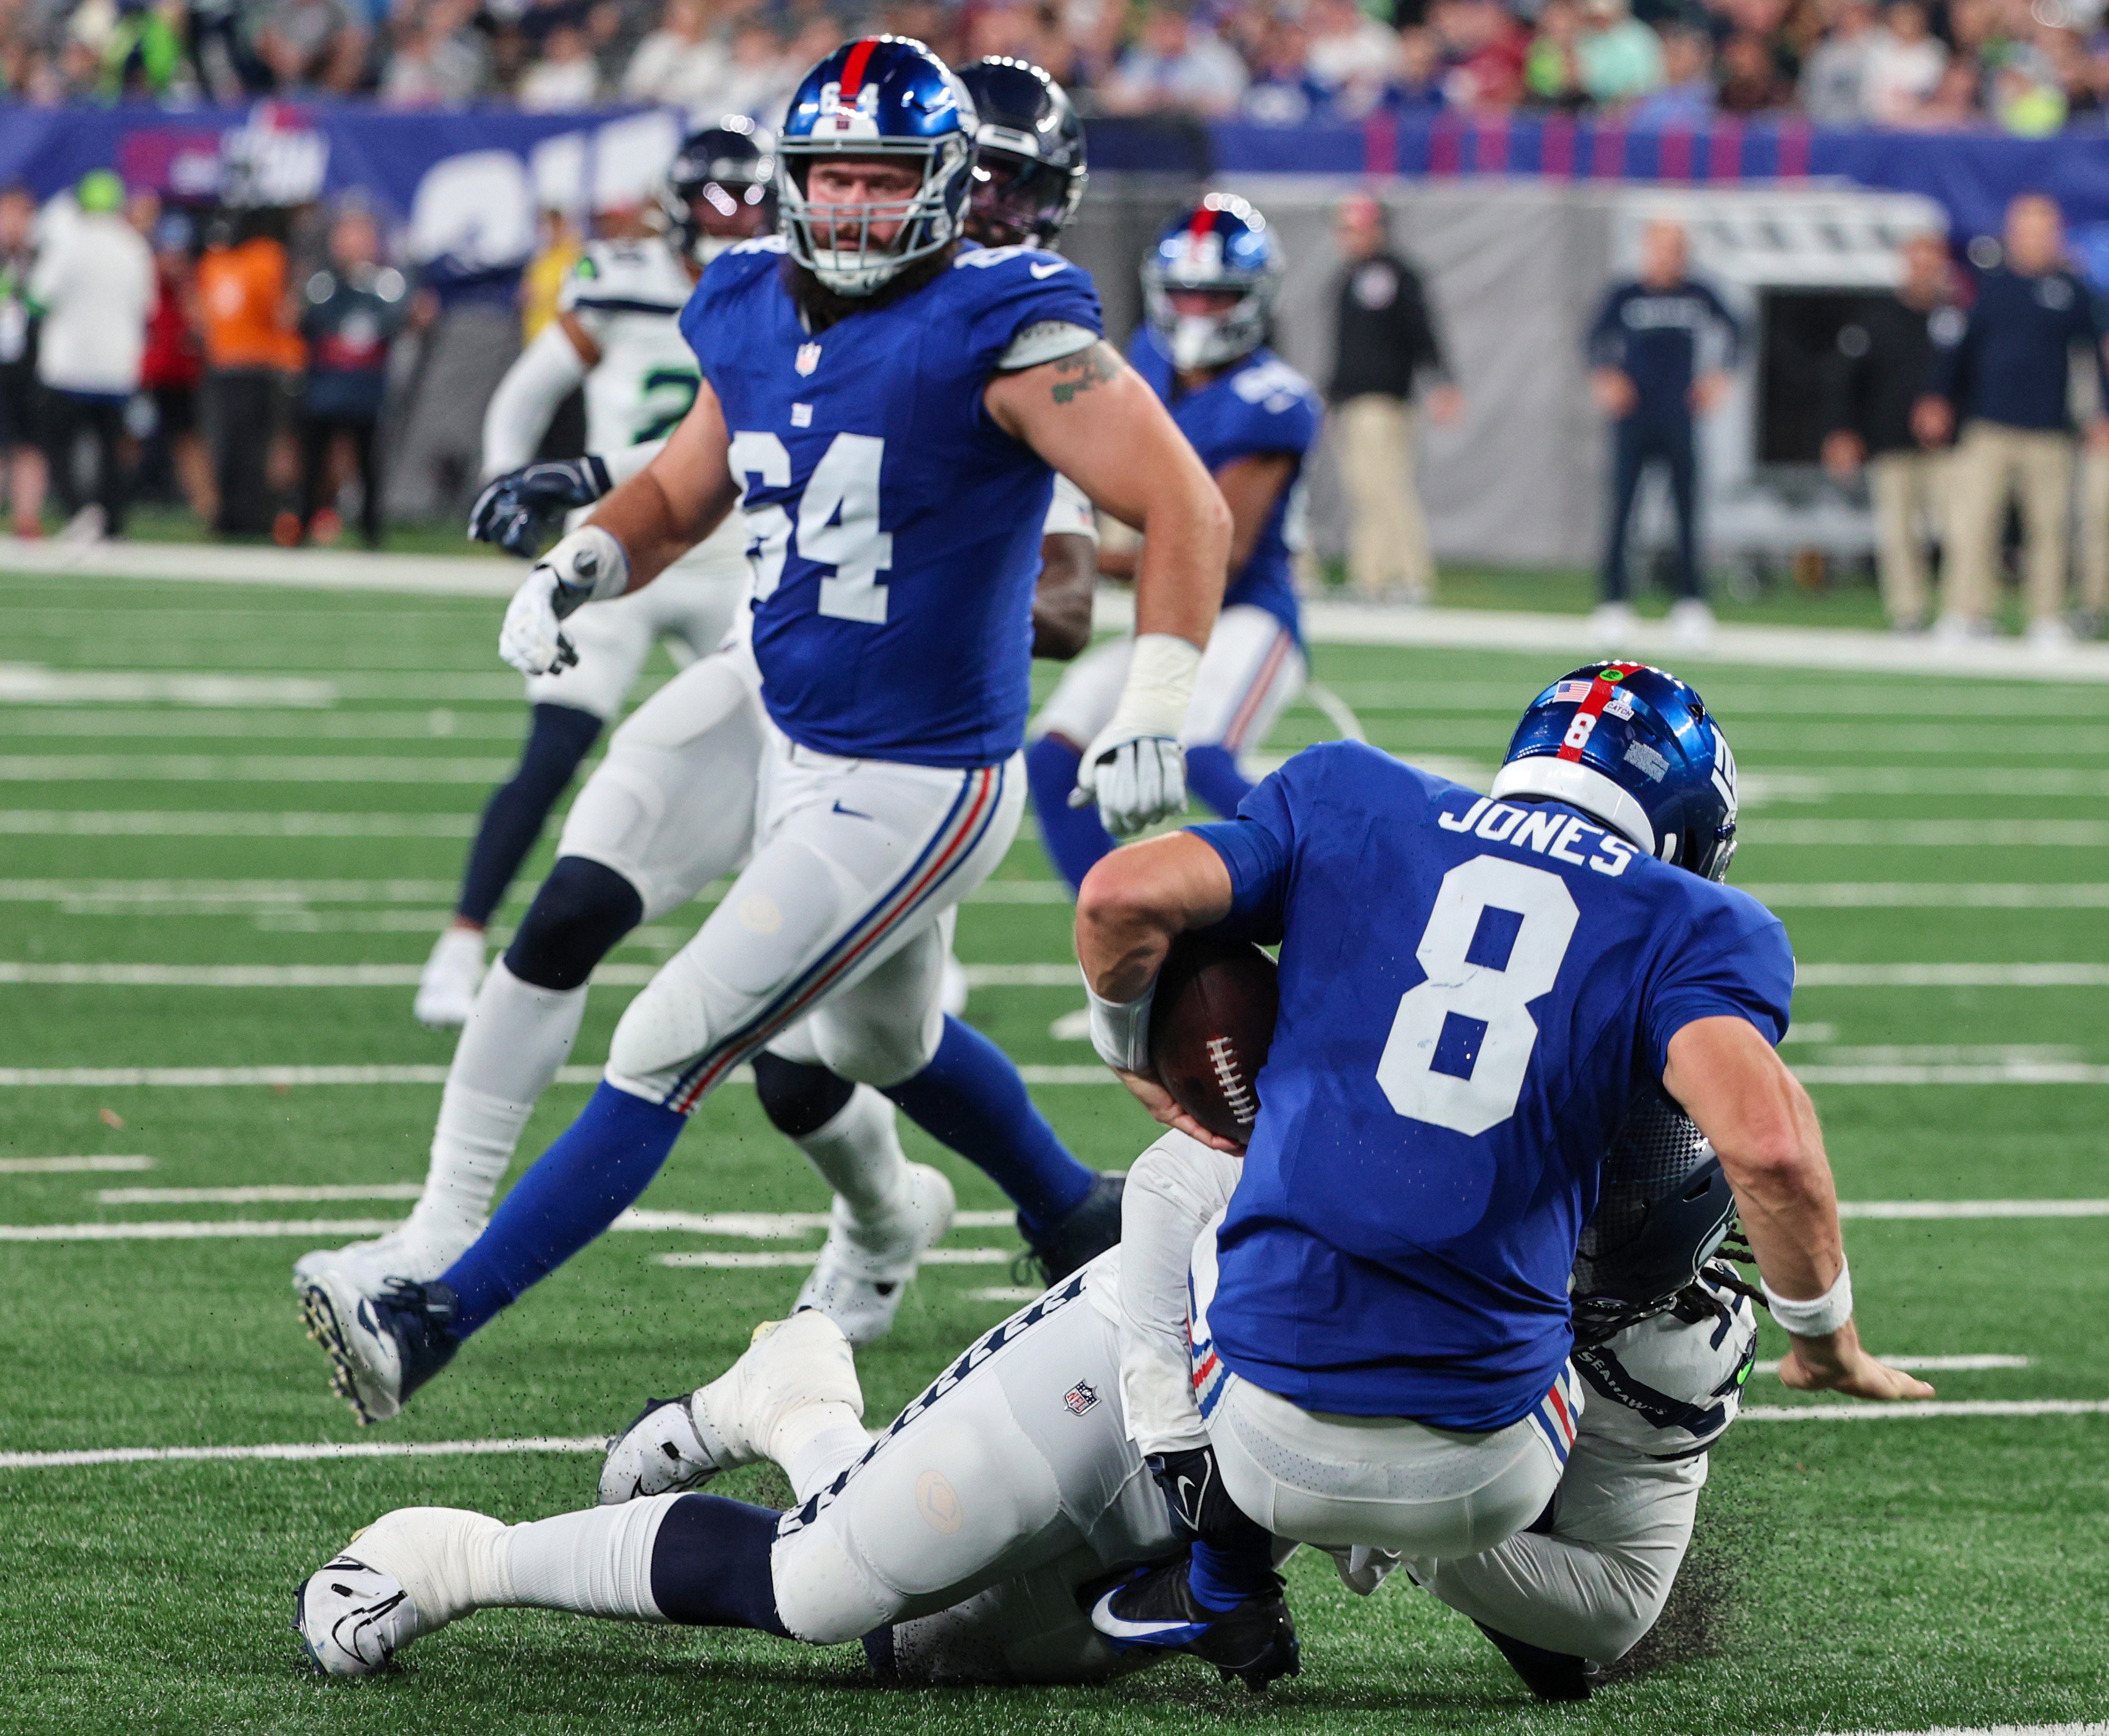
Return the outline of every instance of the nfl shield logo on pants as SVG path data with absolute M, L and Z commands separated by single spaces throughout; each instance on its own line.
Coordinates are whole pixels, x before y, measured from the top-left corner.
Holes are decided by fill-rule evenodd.
M 821 346 L 816 342 L 807 342 L 800 346 L 797 352 L 794 366 L 797 372 L 802 377 L 812 375 L 817 367 L 821 354 Z

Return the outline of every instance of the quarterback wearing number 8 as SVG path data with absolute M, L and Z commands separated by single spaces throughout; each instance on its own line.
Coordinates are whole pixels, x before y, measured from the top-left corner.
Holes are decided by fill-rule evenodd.
M 1148 1015 L 1157 970 L 1174 935 L 1200 928 L 1280 947 L 1280 1015 L 1256 1088 L 1260 1107 L 1229 1205 L 1204 1224 L 1147 1211 L 1148 1192 L 1130 1187 L 1124 1222 L 1122 1390 L 1131 1436 L 1191 1517 L 1193 1556 L 1108 1594 L 1095 1620 L 1115 1643 L 1185 1644 L 1215 1624 L 1262 1625 L 1280 1596 L 1268 1561 L 1267 1533 L 1321 1546 L 1374 1545 L 1415 1557 L 1471 1555 L 1494 1548 L 1545 1513 L 1577 1435 L 1586 1382 L 1577 1377 L 1569 1273 L 1599 1194 L 1603 1154 L 1664 1092 L 1718 1151 L 1776 1318 L 1795 1338 L 1782 1378 L 1881 1399 L 1929 1392 L 1859 1349 L 1831 1180 L 1812 1106 L 1774 1050 L 1787 1028 L 1795 963 L 1782 924 L 1757 901 L 1720 883 L 1736 845 L 1736 766 L 1724 736 L 1692 689 L 1659 669 L 1614 662 L 1576 670 L 1529 705 L 1488 796 L 1351 743 L 1310 748 L 1258 786 L 1232 821 L 1200 826 L 1104 857 L 1082 886 L 1077 929 L 1099 1051 L 1161 1119 L 1228 1151 L 1175 1105 L 1151 1069 Z

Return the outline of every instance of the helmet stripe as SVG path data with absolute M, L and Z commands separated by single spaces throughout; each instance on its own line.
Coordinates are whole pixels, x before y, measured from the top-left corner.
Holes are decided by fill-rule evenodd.
M 853 106 L 862 83 L 868 64 L 878 43 L 878 38 L 861 38 L 850 47 L 839 84 L 839 101 L 845 108 Z
M 1589 692 L 1577 708 L 1576 717 L 1599 717 L 1617 687 L 1618 680 L 1637 671 L 1643 666 L 1625 662 L 1610 665 L 1594 680 Z M 1570 762 L 1580 762 L 1587 738 L 1586 733 L 1578 739 L 1570 735 L 1559 749 L 1559 758 Z M 1614 678 L 1610 675 L 1612 671 L 1617 671 Z

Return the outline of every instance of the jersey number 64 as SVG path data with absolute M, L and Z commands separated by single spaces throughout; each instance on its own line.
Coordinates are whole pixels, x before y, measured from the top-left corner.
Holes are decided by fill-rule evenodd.
M 839 432 L 824 454 L 793 509 L 783 503 L 749 504 L 745 510 L 756 604 L 765 601 L 777 589 L 795 534 L 797 553 L 810 562 L 834 566 L 835 576 L 820 581 L 820 615 L 882 626 L 887 620 L 888 594 L 877 576 L 892 565 L 892 536 L 879 528 L 879 491 L 885 441 L 877 436 Z M 729 465 L 737 477 L 756 477 L 764 490 L 788 490 L 793 481 L 791 458 L 781 439 L 773 432 L 739 432 L 730 440 Z

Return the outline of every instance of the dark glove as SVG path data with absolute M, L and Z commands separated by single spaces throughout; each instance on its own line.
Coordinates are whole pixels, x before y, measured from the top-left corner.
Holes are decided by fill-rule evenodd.
M 594 454 L 576 459 L 534 463 L 500 476 L 485 486 L 472 507 L 467 533 L 472 540 L 495 543 L 515 556 L 532 560 L 549 531 L 567 511 L 594 504 L 610 491 L 612 483 L 604 462 Z
M 1244 1515 L 1224 1490 L 1211 1446 L 1147 1456 L 1146 1465 L 1165 1496 L 1174 1522 L 1204 1542 L 1225 1543 L 1253 1527 L 1254 1522 Z

